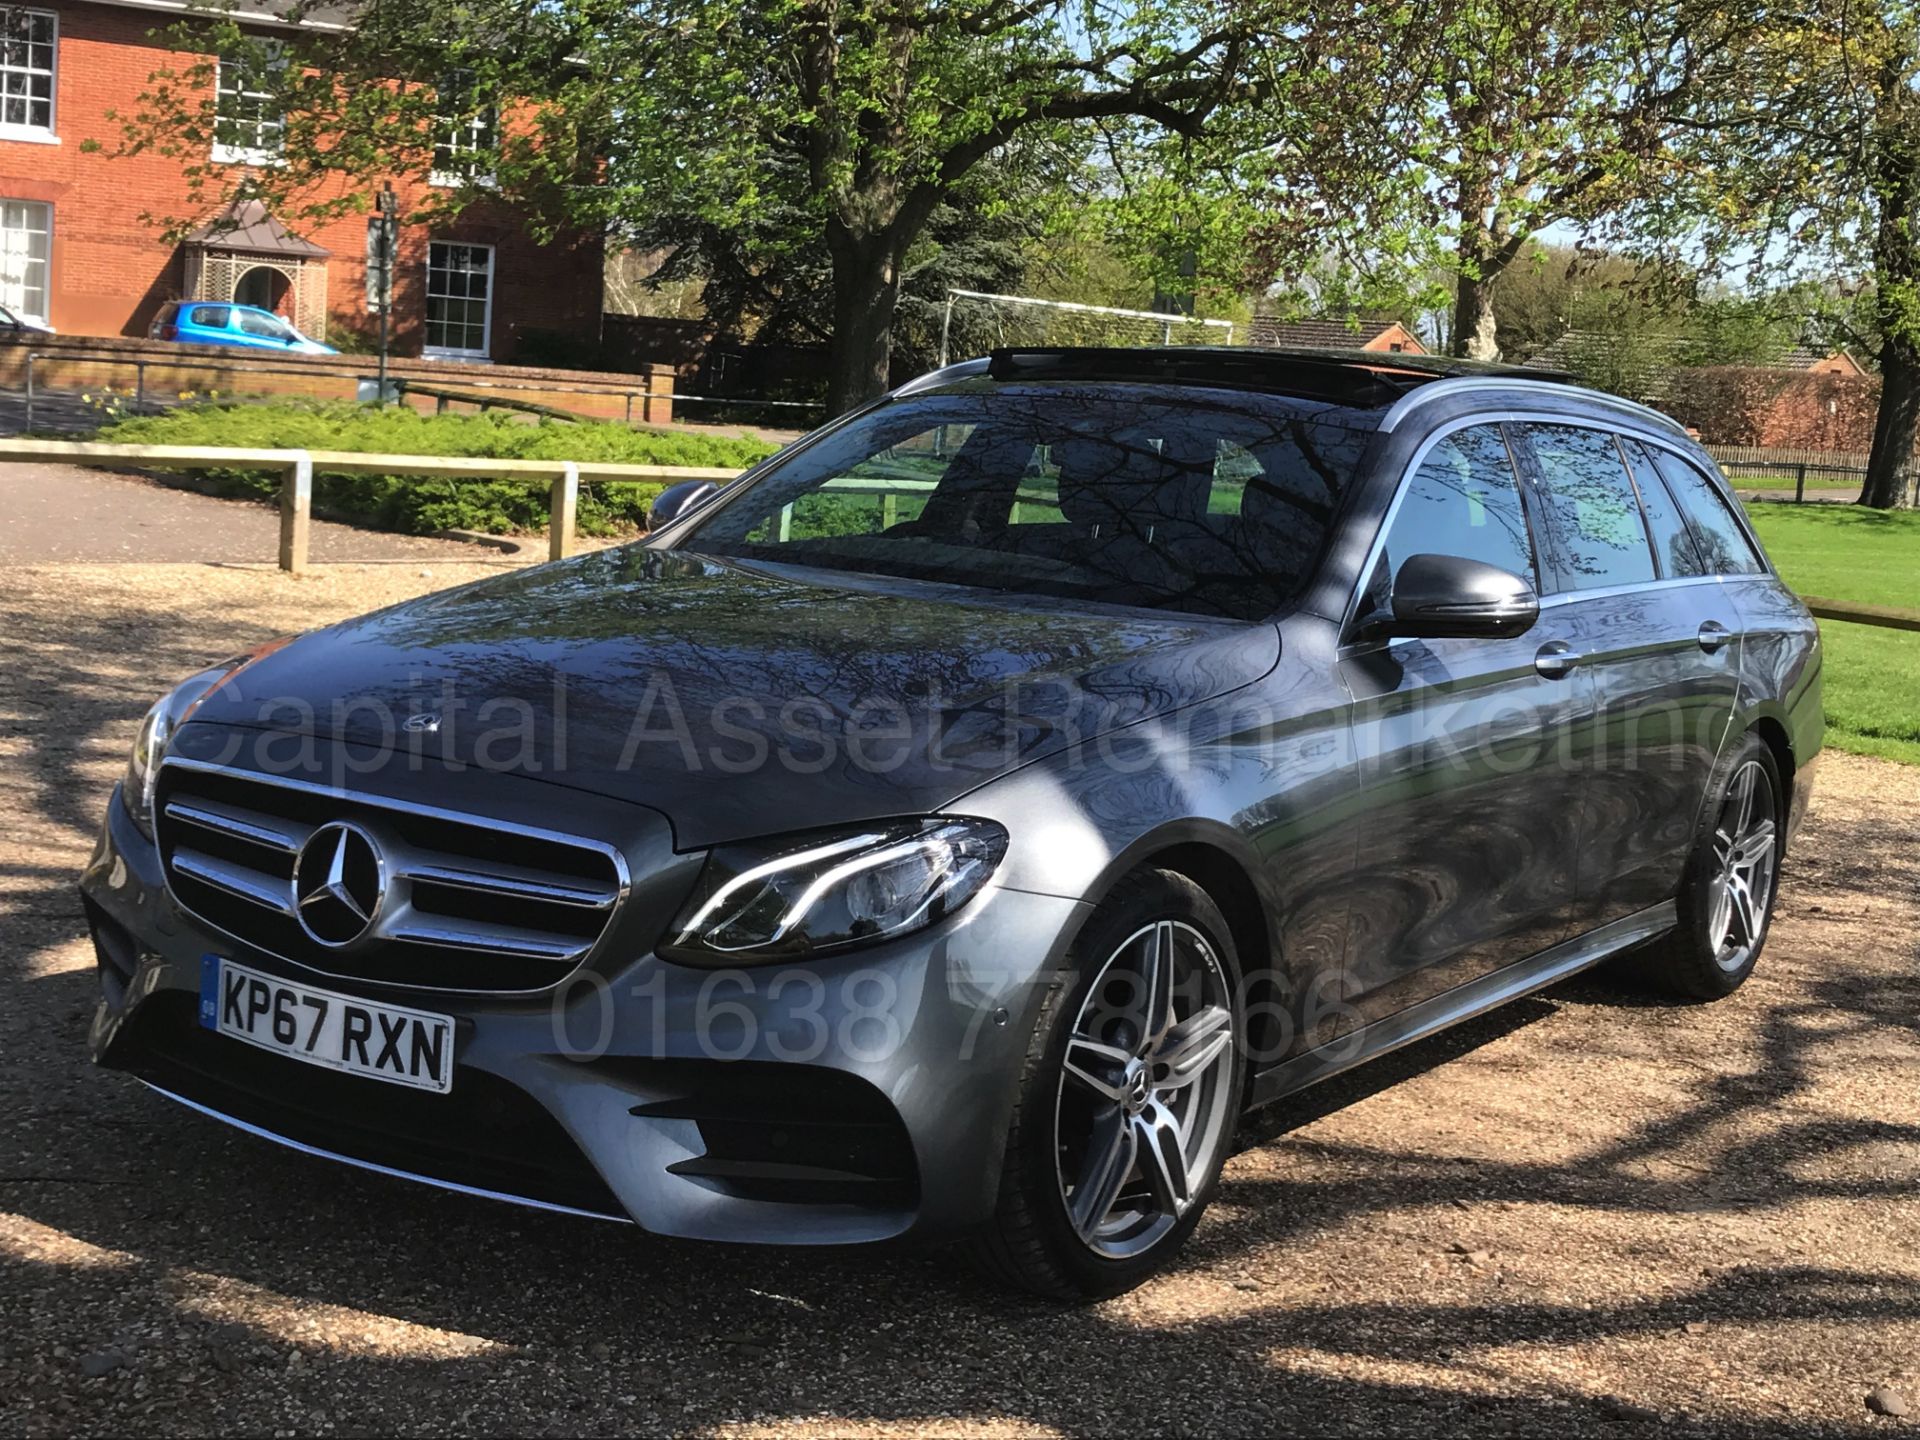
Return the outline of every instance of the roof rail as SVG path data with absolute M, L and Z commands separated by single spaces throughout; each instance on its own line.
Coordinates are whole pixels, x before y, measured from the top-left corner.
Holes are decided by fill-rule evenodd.
M 1503 389 L 1578 396 L 1583 403 L 1611 409 L 1662 430 L 1686 436 L 1685 426 L 1650 406 L 1578 385 L 1567 371 L 1394 352 L 1294 349 L 1260 346 L 1002 347 L 986 357 L 959 362 L 910 380 L 889 393 L 900 399 L 962 379 L 986 376 L 999 380 L 1166 380 L 1178 383 L 1213 383 L 1318 395 L 1346 403 L 1387 407 L 1379 429 L 1390 433 L 1417 407 L 1462 392 Z
M 1157 346 L 1143 347 L 1008 347 L 993 351 L 986 362 L 986 374 L 1002 382 L 1136 382 L 1235 388 L 1310 398 L 1341 405 L 1385 409 L 1411 384 L 1425 384 L 1430 377 L 1392 364 L 1399 357 L 1327 352 L 1295 352 L 1269 347 Z
M 1458 375 L 1409 390 L 1390 409 L 1378 427 L 1384 434 L 1393 431 L 1414 409 L 1452 395 L 1480 390 L 1518 390 L 1577 396 L 1584 403 L 1618 411 L 1660 429 L 1686 436 L 1686 427 L 1672 417 L 1641 403 L 1556 378 L 1556 372 L 1541 372 L 1529 375 L 1506 372 L 1496 375 Z

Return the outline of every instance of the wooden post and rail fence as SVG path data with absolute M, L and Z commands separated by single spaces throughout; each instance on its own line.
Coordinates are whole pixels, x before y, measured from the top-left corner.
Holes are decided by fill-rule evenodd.
M 580 484 L 604 481 L 675 483 L 688 480 L 730 481 L 741 472 L 723 468 L 662 466 L 586 461 L 387 455 L 309 450 L 134 445 L 0 438 L 0 460 L 116 465 L 127 468 L 183 470 L 224 469 L 257 470 L 281 476 L 279 566 L 296 575 L 308 569 L 313 477 L 316 471 L 439 478 L 504 480 L 547 485 L 549 495 L 549 558 L 562 559 L 572 550 Z M 1920 612 L 1808 596 L 1803 599 L 1816 618 L 1920 632 Z M 840 482 L 838 488 L 879 493 L 890 499 L 897 493 L 917 493 L 931 488 L 930 481 Z
M 547 486 L 549 494 L 549 557 L 561 559 L 572 550 L 580 484 L 607 481 L 675 483 L 688 480 L 729 481 L 740 472 L 732 469 L 664 466 L 588 461 L 388 455 L 308 450 L 117 444 L 0 438 L 0 461 L 58 462 L 169 470 L 254 470 L 281 476 L 279 568 L 298 575 L 308 569 L 313 479 L 315 471 L 474 480 L 502 480 Z
M 1715 459 L 1736 491 L 1756 492 L 1769 501 L 1786 488 L 1778 482 L 1791 480 L 1794 502 L 1806 503 L 1810 487 L 1817 492 L 1815 499 L 1851 498 L 1847 492 L 1857 492 L 1867 476 L 1867 454 L 1787 448 L 1743 447 L 1709 444 L 1704 447 Z M 1914 503 L 1920 503 L 1920 483 L 1914 491 Z

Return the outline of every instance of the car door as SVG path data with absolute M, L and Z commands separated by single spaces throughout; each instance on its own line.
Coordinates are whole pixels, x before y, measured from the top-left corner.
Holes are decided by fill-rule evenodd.
M 1404 639 L 1391 636 L 1344 645 L 1338 669 L 1350 695 L 1360 788 L 1347 965 L 1347 997 L 1362 1022 L 1378 1019 L 1550 947 L 1570 933 L 1586 765 L 1576 743 L 1592 726 L 1592 694 L 1586 673 L 1564 661 L 1573 639 L 1568 617 L 1548 610 L 1530 631 L 1513 638 Z M 1409 555 L 1434 552 L 1480 560 L 1541 583 L 1535 530 L 1504 425 L 1469 421 L 1438 432 L 1417 453 L 1384 524 L 1349 634 L 1390 604 L 1391 576 Z
M 1577 930 L 1589 930 L 1671 899 L 1677 892 L 1710 775 L 1733 710 L 1739 676 L 1739 621 L 1723 584 L 1709 574 L 1686 523 L 1640 442 L 1606 429 L 1569 421 L 1518 425 L 1523 461 L 1536 479 L 1552 576 L 1542 607 L 1555 618 L 1593 684 L 1597 709 L 1583 813 Z

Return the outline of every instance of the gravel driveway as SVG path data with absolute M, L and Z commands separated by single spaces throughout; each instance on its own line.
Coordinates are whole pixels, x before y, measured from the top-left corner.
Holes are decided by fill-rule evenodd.
M 485 572 L 486 566 L 332 567 L 299 582 L 261 568 L 121 565 L 0 570 L 5 653 L 0 685 L 0 950 L 13 982 L 0 1016 L 0 1430 L 13 1433 L 612 1433 L 1252 1433 L 1855 1434 L 1908 1427 L 1869 1408 L 1920 1410 L 1920 979 L 1916 975 L 1920 770 L 1830 753 L 1762 967 L 1738 997 L 1711 1008 L 1647 1003 L 1588 980 L 1546 993 L 1286 1104 L 1250 1136 L 1182 1270 L 1116 1302 L 1065 1312 L 995 1293 L 942 1253 L 780 1253 L 698 1246 L 442 1194 L 301 1158 L 202 1120 L 86 1063 L 82 1040 L 95 989 L 73 882 L 140 710 L 166 681 L 246 642 Z

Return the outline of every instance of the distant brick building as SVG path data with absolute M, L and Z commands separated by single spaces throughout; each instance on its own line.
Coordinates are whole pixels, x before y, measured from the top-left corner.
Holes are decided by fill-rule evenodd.
M 1567 331 L 1523 363 L 1529 368 L 1570 372 L 1592 383 L 1599 382 L 1650 403 L 1659 403 L 1672 392 L 1677 378 L 1691 368 L 1686 358 L 1693 345 L 1687 336 L 1674 334 L 1619 336 L 1606 331 L 1575 329 Z M 1824 352 L 1797 346 L 1740 368 L 1774 372 L 1859 379 L 1869 375 L 1865 367 L 1845 351 Z
M 1428 353 L 1426 346 L 1404 324 L 1389 320 L 1356 320 L 1352 322 L 1339 318 L 1285 321 L 1268 316 L 1255 316 L 1249 328 L 1249 344 L 1299 350 L 1353 350 L 1421 355 Z
M 1586 383 L 1661 407 L 1698 431 L 1708 444 L 1864 453 L 1870 449 L 1879 399 L 1879 379 L 1845 351 L 1824 352 L 1800 346 L 1784 350 L 1762 363 L 1702 366 L 1683 363 L 1693 347 L 1683 335 L 1618 337 L 1602 331 L 1571 330 L 1526 362 L 1528 368 L 1570 372 Z
M 192 205 L 181 162 L 152 152 L 113 158 L 119 127 L 107 111 L 129 112 L 156 69 L 184 70 L 206 57 L 182 56 L 155 34 L 187 10 L 182 0 L 0 0 L 0 303 L 69 334 L 143 335 L 162 302 L 176 298 L 236 300 L 277 310 L 310 331 L 369 333 L 378 325 L 367 268 L 372 229 L 367 215 L 352 215 L 311 226 L 267 214 L 257 201 L 240 213 L 218 206 L 183 244 L 169 244 L 139 215 L 183 216 Z M 398 238 L 391 322 L 395 352 L 475 360 L 555 359 L 596 350 L 600 335 L 604 257 L 600 235 L 578 230 L 541 244 L 507 205 L 482 200 L 443 227 L 403 226 Z M 234 64 L 220 66 L 216 91 L 220 131 L 210 159 L 237 167 L 272 162 L 281 125 L 269 90 Z M 441 152 L 453 167 L 483 166 L 492 143 L 491 123 L 451 127 Z M 396 182 L 402 215 L 451 175 Z M 265 21 L 247 26 L 265 36 L 288 27 Z
M 1746 366 L 1703 367 L 1678 372 L 1662 407 L 1714 444 L 1864 455 L 1871 451 L 1880 398 L 1880 379 L 1855 365 L 1850 370 L 1817 363 L 1798 369 Z

